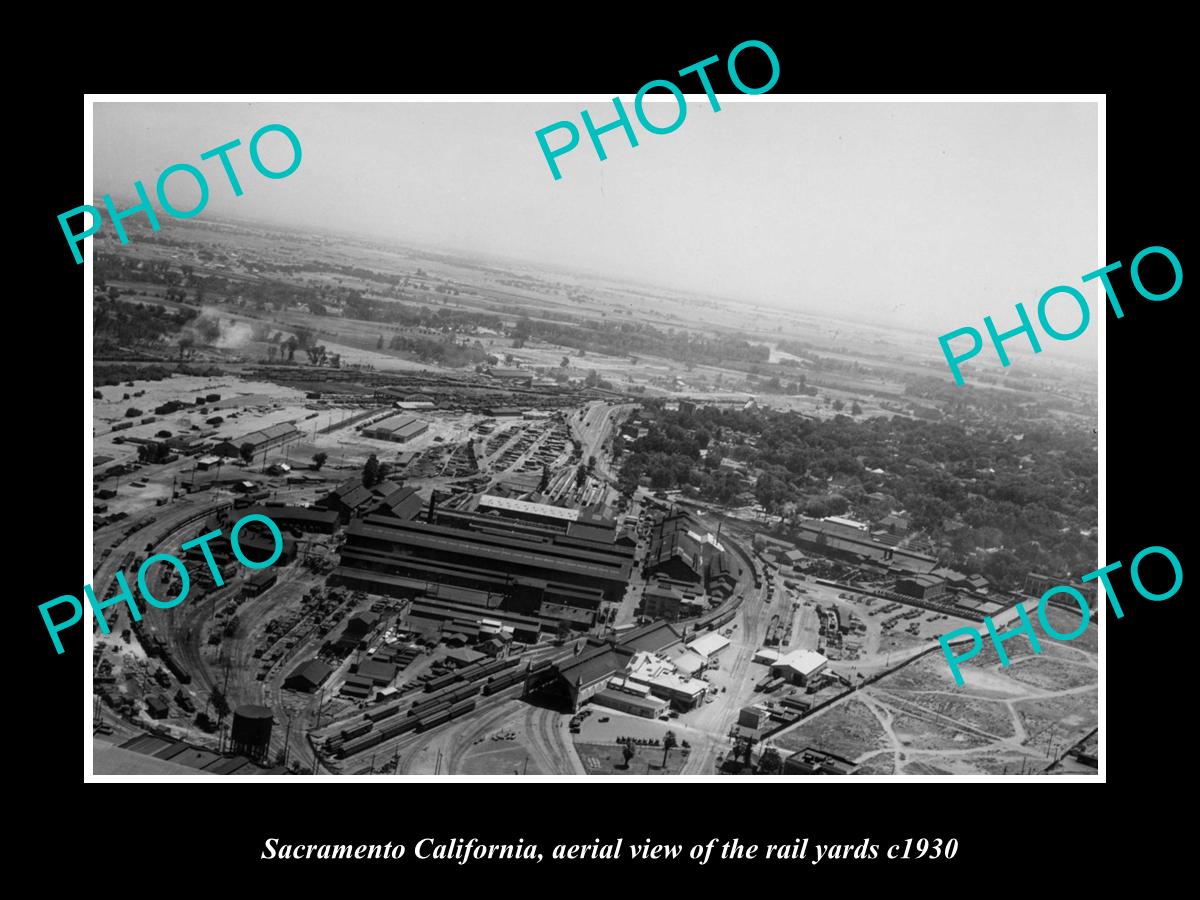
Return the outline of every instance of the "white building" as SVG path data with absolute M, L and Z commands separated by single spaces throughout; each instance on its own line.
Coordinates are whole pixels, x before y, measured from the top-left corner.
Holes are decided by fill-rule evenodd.
M 710 631 L 693 640 L 687 644 L 689 650 L 710 661 L 715 658 L 730 646 L 730 640 L 718 632 Z
M 775 662 L 771 664 L 771 675 L 777 677 L 782 676 L 790 682 L 806 685 L 811 678 L 820 673 L 826 668 L 828 661 L 823 655 L 810 650 L 795 650 L 780 658 Z

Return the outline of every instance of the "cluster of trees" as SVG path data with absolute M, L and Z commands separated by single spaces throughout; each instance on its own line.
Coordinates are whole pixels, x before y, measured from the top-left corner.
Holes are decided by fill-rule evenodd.
M 575 323 L 535 320 L 522 316 L 508 334 L 516 340 L 524 341 L 534 339 L 563 346 L 585 348 L 612 356 L 656 355 L 684 362 L 703 363 L 734 362 L 767 362 L 771 351 L 766 345 L 752 343 L 742 335 L 732 334 L 709 335 L 674 329 L 661 330 L 645 323 L 579 320 Z
M 1031 569 L 1055 575 L 1081 571 L 1096 557 L 1097 452 L 1090 433 L 1044 428 L 1028 429 L 1020 440 L 999 429 L 967 428 L 948 421 L 932 423 L 897 417 L 856 422 L 843 414 L 819 423 L 788 412 L 699 409 L 695 412 L 669 412 L 650 404 L 645 411 L 650 430 L 622 456 L 621 482 L 627 490 L 645 475 L 655 489 L 678 488 L 712 502 L 725 503 L 750 487 L 748 477 L 718 465 L 723 456 L 738 460 L 757 477 L 753 495 L 768 511 L 786 516 L 854 514 L 867 520 L 881 517 L 893 509 L 907 509 L 912 527 L 925 533 L 943 550 L 942 561 L 969 573 L 980 573 L 999 585 L 1013 585 Z
M 394 335 L 389 344 L 390 349 L 402 351 L 421 361 L 454 368 L 479 365 L 488 362 L 489 355 L 478 341 L 464 345 L 451 340 L 440 340 L 417 335 Z
M 500 332 L 503 328 L 503 319 L 498 315 L 476 311 L 452 309 L 444 306 L 433 308 L 425 305 L 417 306 L 373 298 L 366 298 L 358 291 L 349 291 L 343 298 L 343 308 L 345 316 L 363 321 L 387 323 L 395 326 L 415 328 L 420 327 L 446 332 L 472 332 L 477 328 L 486 328 Z
M 362 480 L 363 486 L 369 488 L 386 480 L 390 473 L 390 465 L 387 463 L 381 463 L 375 454 L 371 454 L 368 458 L 364 466 L 362 474 Z
M 756 390 L 766 393 L 792 395 L 805 395 L 814 396 L 818 393 L 817 388 L 807 384 L 806 376 L 802 373 L 797 380 L 793 380 L 785 383 L 776 375 L 769 378 L 763 378 L 757 379 L 753 382 Z
M 138 458 L 140 462 L 151 464 L 158 464 L 164 462 L 171 452 L 169 447 L 165 443 L 157 442 L 138 445 Z
M 157 344 L 166 337 L 173 335 L 197 318 L 199 311 L 188 308 L 175 310 L 155 304 L 119 302 L 112 297 L 101 294 L 95 300 L 93 306 L 93 333 L 97 350 L 109 346 L 131 346 Z

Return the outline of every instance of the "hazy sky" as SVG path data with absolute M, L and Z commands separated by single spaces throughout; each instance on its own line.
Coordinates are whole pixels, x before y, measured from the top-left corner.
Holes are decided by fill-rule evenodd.
M 322 226 L 500 255 L 814 312 L 829 312 L 905 325 L 935 336 L 992 314 L 1001 328 L 1017 324 L 1012 304 L 1023 300 L 1032 317 L 1040 294 L 1057 283 L 1081 287 L 1079 277 L 1108 261 L 1097 259 L 1097 140 L 1095 104 L 985 103 L 803 103 L 722 96 L 719 113 L 700 94 L 675 133 L 654 136 L 641 128 L 624 96 L 640 144 L 632 149 L 619 128 L 602 136 L 609 159 L 599 162 L 578 115 L 586 107 L 598 126 L 615 118 L 611 101 L 532 103 L 97 103 L 94 111 L 96 194 L 130 195 L 136 178 L 152 193 L 159 172 L 178 161 L 194 164 L 207 174 L 211 191 L 207 212 L 318 228 Z M 250 165 L 247 146 L 256 128 L 269 123 L 285 123 L 301 140 L 304 159 L 295 174 L 280 180 L 263 179 Z M 580 146 L 558 159 L 564 177 L 555 182 L 534 137 L 534 131 L 565 118 L 581 129 Z M 200 162 L 200 153 L 235 138 L 243 144 L 230 154 L 246 194 L 234 198 L 217 159 Z M 276 134 L 263 140 L 264 160 L 280 168 L 290 159 L 285 138 Z M 1056 347 L 1077 352 L 1095 348 L 1096 290 L 1088 289 L 1094 320 L 1083 339 Z M 191 206 L 187 175 L 173 175 L 169 195 L 178 207 Z M 669 96 L 662 106 L 647 104 L 652 121 L 666 125 L 677 110 Z M 1079 322 L 1062 299 L 1063 313 L 1050 318 L 1063 331 Z M 560 131 L 548 138 L 555 147 L 567 137 Z

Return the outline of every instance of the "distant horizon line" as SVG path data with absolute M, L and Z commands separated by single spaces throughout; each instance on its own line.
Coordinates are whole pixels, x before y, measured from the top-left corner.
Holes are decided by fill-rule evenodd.
M 251 216 L 223 213 L 205 216 L 207 221 L 236 226 L 250 225 L 285 232 L 293 231 L 304 235 L 335 236 L 384 243 L 402 241 L 396 247 L 442 253 L 453 253 L 469 259 L 473 257 L 486 261 L 504 262 L 545 269 L 564 275 L 603 278 L 614 284 L 653 288 L 663 291 L 752 308 L 764 306 L 777 313 L 798 316 L 809 316 L 827 321 L 903 332 L 922 339 L 926 337 L 925 331 L 899 324 L 853 318 L 842 312 L 802 311 L 779 306 L 769 300 L 742 300 L 653 281 L 641 281 L 626 277 L 618 277 L 577 264 L 549 263 L 493 251 L 470 250 L 450 245 L 423 243 L 421 239 L 405 238 L 333 227 L 323 227 L 293 223 L 283 225 Z M 1094 354 L 1065 352 L 1074 362 L 1081 363 L 1095 359 L 1098 354 L 1098 347 Z M 929 335 L 929 339 L 936 349 L 937 335 Z M 124 201 L 134 198 L 108 193 Z

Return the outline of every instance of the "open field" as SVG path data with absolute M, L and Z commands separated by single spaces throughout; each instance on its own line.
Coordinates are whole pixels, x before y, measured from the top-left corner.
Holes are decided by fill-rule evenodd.
M 965 686 L 957 687 L 940 652 L 925 656 L 770 738 L 769 743 L 790 750 L 810 746 L 864 763 L 863 774 L 887 771 L 881 750 L 891 750 L 893 771 L 909 774 L 1040 771 L 1096 726 L 1096 663 L 1087 648 L 1095 643 L 1095 625 L 1087 631 L 1088 640 L 1059 646 L 1073 651 L 1074 658 L 1018 653 L 1018 646 L 1008 646 L 1013 664 L 1003 668 L 987 640 L 979 656 L 964 665 Z M 1055 611 L 1051 620 L 1062 633 L 1073 629 L 1071 612 Z

